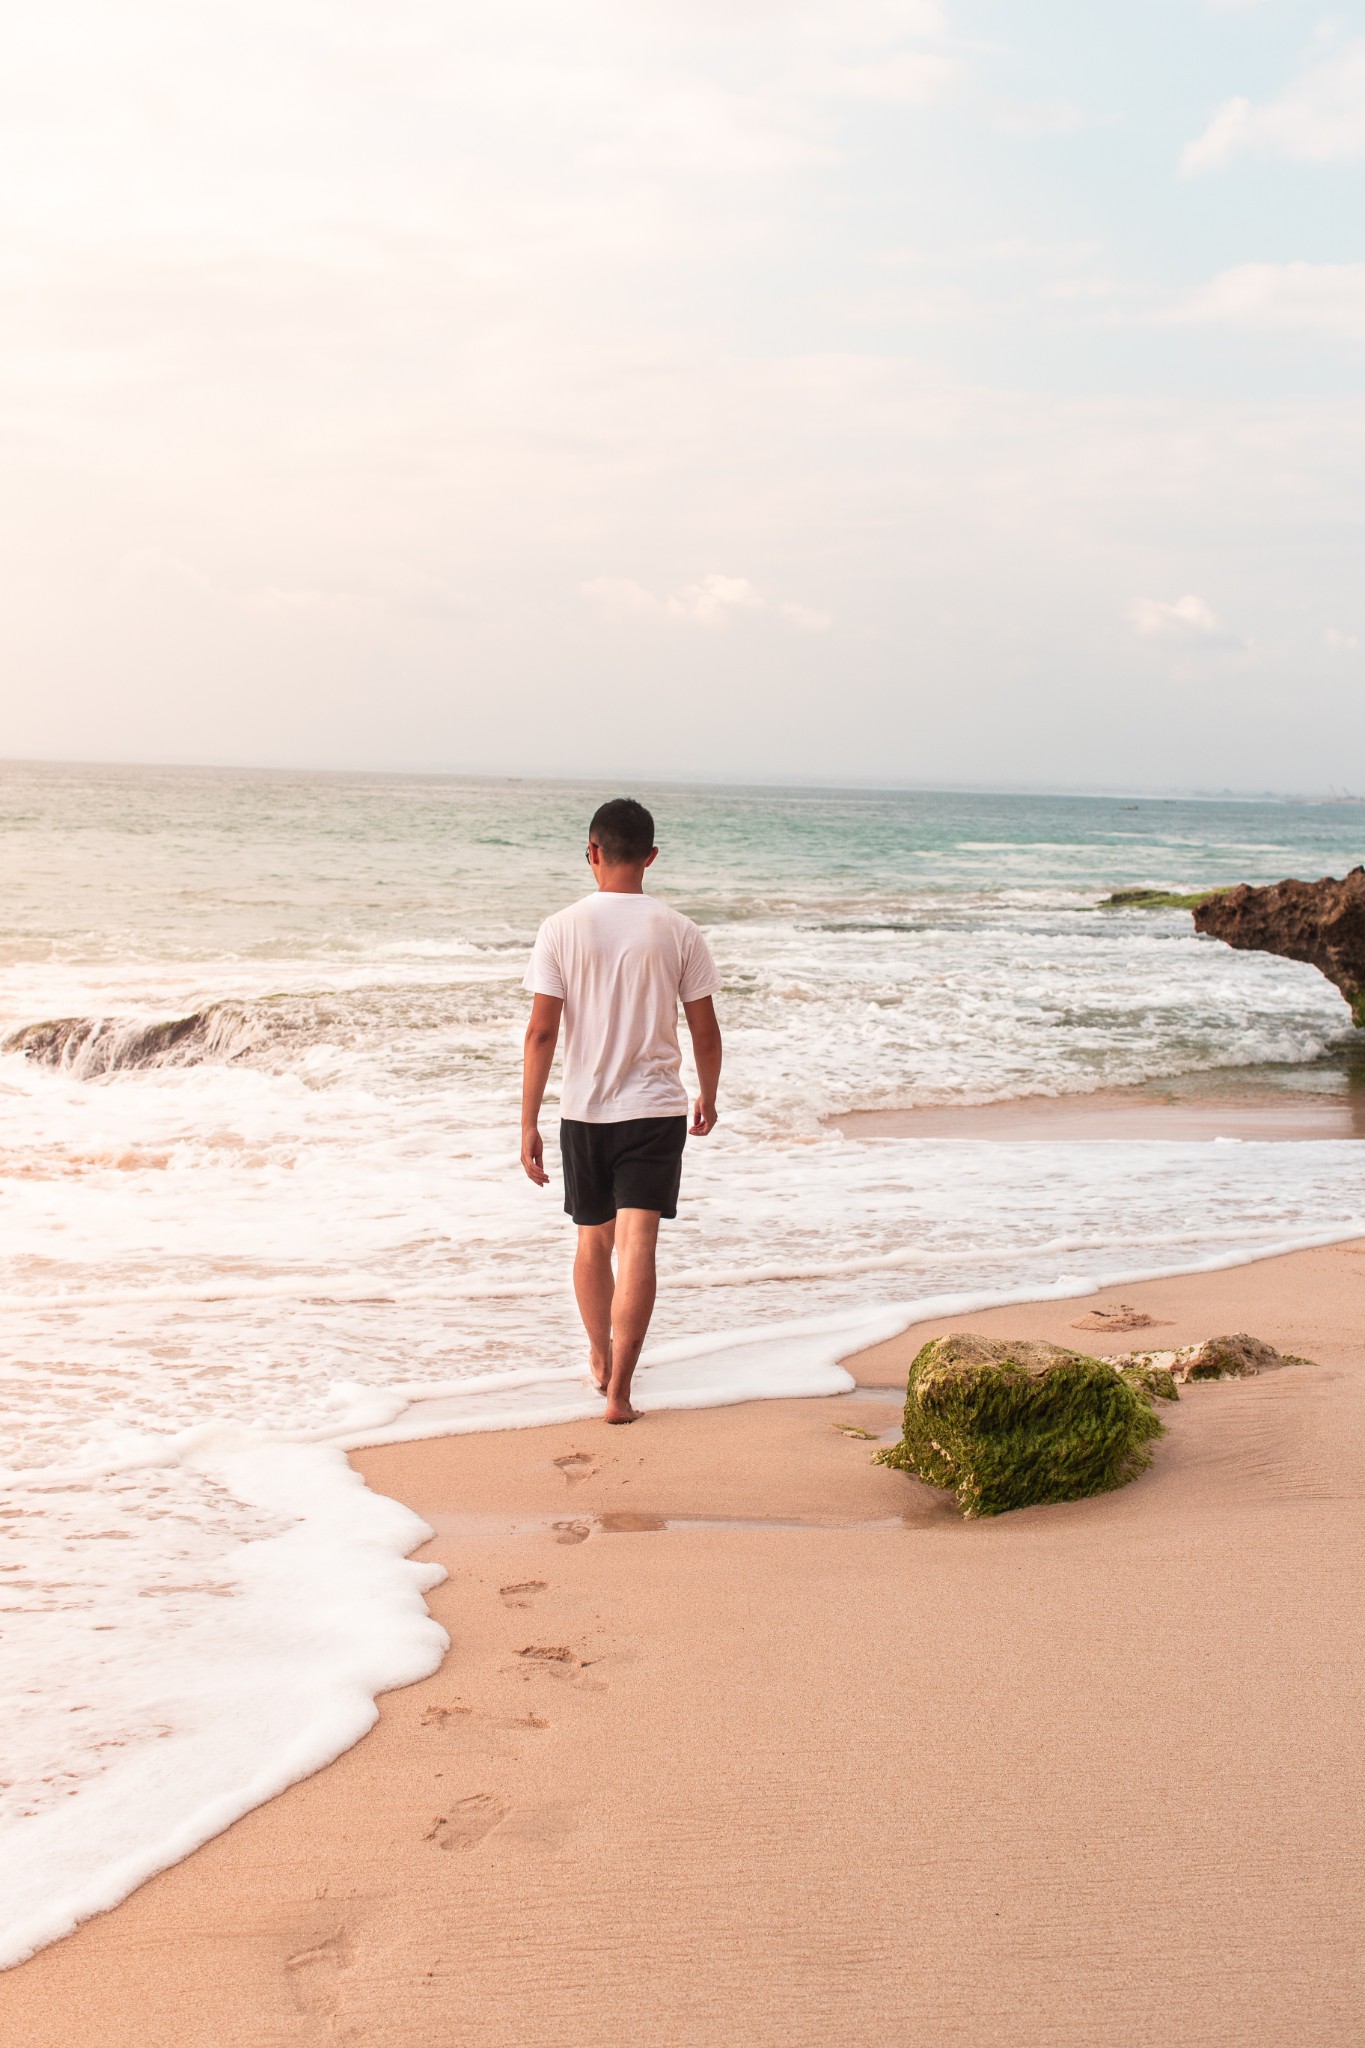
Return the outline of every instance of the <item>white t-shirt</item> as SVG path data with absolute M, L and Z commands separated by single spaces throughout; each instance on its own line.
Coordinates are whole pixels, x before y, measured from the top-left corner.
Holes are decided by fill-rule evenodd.
M 552 915 L 541 926 L 523 986 L 532 992 L 562 998 L 565 1035 L 561 1114 L 570 1120 L 603 1123 L 687 1113 L 689 1104 L 680 1076 L 678 1005 L 718 993 L 722 983 L 699 927 L 665 903 L 642 894 L 597 892 Z

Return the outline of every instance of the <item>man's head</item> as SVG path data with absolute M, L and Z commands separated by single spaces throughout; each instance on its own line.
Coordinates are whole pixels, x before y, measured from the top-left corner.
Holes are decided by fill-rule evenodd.
M 650 864 L 656 851 L 654 844 L 654 821 L 650 812 L 635 799 L 617 797 L 601 805 L 592 818 L 589 829 L 589 858 L 595 867 L 600 863 L 610 868 L 642 868 Z

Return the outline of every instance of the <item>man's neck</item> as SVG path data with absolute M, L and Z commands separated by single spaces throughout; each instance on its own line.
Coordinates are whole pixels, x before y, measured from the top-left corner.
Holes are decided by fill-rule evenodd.
M 610 894 L 643 895 L 643 866 L 603 866 L 595 870 L 599 893 Z

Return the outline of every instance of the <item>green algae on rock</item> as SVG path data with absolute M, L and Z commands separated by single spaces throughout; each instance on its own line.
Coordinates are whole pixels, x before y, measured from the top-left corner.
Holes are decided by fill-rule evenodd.
M 1142 1394 L 1153 1399 L 1179 1401 L 1179 1391 L 1176 1376 L 1170 1366 L 1162 1360 L 1144 1355 L 1132 1358 L 1119 1358 L 1108 1362 Z
M 1227 891 L 1221 889 L 1207 890 L 1191 893 L 1180 893 L 1146 887 L 1130 887 L 1113 892 L 1101 902 L 1100 908 L 1172 908 L 1194 910 Z
M 878 1453 L 876 1461 L 906 1471 L 955 1494 L 964 1518 L 984 1517 L 1031 1505 L 1078 1499 L 1120 1487 L 1150 1462 L 1152 1441 L 1162 1433 L 1144 1370 L 1124 1371 L 1109 1362 L 1042 1341 L 993 1340 L 956 1332 L 923 1345 L 909 1369 L 902 1441 Z

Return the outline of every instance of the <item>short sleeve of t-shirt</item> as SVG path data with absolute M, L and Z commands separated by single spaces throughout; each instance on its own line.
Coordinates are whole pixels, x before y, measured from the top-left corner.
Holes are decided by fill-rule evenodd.
M 696 926 L 689 924 L 684 938 L 679 989 L 679 997 L 685 1004 L 719 993 L 722 985 L 720 976 L 713 958 L 702 934 Z
M 554 940 L 551 920 L 547 920 L 539 929 L 528 968 L 523 980 L 523 987 L 530 992 L 564 999 L 566 992 L 565 983 Z

